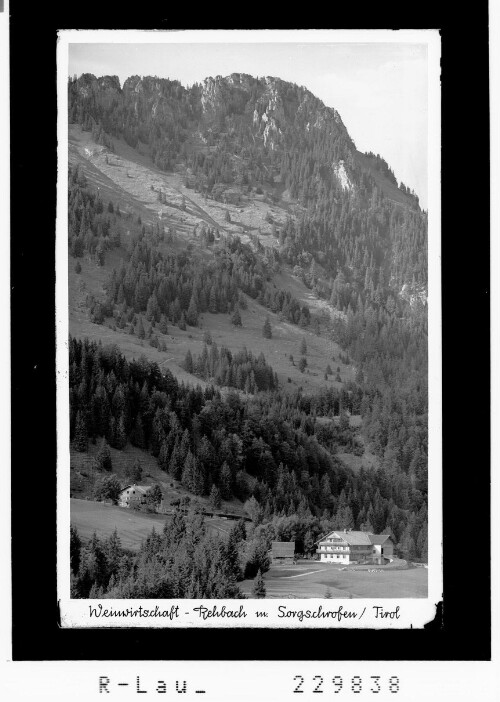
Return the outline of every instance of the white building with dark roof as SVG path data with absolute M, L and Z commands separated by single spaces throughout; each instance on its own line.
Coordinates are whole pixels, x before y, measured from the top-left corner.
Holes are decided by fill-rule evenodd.
M 369 532 L 347 530 L 336 530 L 321 538 L 317 543 L 317 552 L 320 561 L 333 564 L 372 563 L 382 564 L 393 556 L 394 545 L 389 535 L 376 535 Z
M 126 507 L 130 507 L 141 503 L 145 501 L 146 495 L 150 488 L 150 486 L 141 486 L 133 484 L 124 487 L 120 493 L 118 505 Z

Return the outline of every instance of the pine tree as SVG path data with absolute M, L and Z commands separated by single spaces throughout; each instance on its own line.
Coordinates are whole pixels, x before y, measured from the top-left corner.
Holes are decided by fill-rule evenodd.
M 239 556 L 239 550 L 238 546 L 239 542 L 237 533 L 233 527 L 230 532 L 225 551 L 226 560 L 227 566 L 231 574 L 236 580 L 240 580 L 242 577 L 242 573 Z
M 304 336 L 301 341 L 300 348 L 300 353 L 302 356 L 306 356 L 307 354 L 307 348 L 306 339 Z
M 213 313 L 217 313 L 218 310 L 217 305 L 217 298 L 216 294 L 215 287 L 213 284 L 210 290 L 209 301 L 209 312 Z
M 186 317 L 187 323 L 191 326 L 197 326 L 198 322 L 198 311 L 197 307 L 196 302 L 192 295 L 190 302 Z
M 272 337 L 272 331 L 269 317 L 267 315 L 263 326 L 263 337 L 269 339 L 273 338 Z
M 96 482 L 94 486 L 94 496 L 96 500 L 110 500 L 114 503 L 117 503 L 121 490 L 121 485 L 116 475 L 112 474 L 113 475 L 105 475 Z
M 126 475 L 135 483 L 140 483 L 142 476 L 142 467 L 139 459 L 136 458 L 132 466 L 128 465 L 126 469 Z
M 207 330 L 204 332 L 203 339 L 203 343 L 206 345 L 210 346 L 212 343 L 212 339 L 211 334 L 209 330 Z
M 137 330 L 137 335 L 140 340 L 145 339 L 146 334 L 145 333 L 144 325 L 143 324 L 142 317 L 139 317 L 139 320 Z
M 163 497 L 162 491 L 159 485 L 155 484 L 152 488 L 149 489 L 146 495 L 146 503 L 152 507 L 156 508 L 162 503 Z
M 194 367 L 192 355 L 190 350 L 188 348 L 188 350 L 185 356 L 184 363 L 184 368 L 188 373 L 192 374 L 194 369 Z
M 266 590 L 264 580 L 260 569 L 259 569 L 256 577 L 253 584 L 252 589 L 252 596 L 255 598 L 262 599 L 266 597 Z
M 140 448 L 145 448 L 146 446 L 145 438 L 144 434 L 142 418 L 140 412 L 138 412 L 136 418 L 132 432 L 130 438 L 133 445 Z
M 169 461 L 169 455 L 167 443 L 166 441 L 163 441 L 161 445 L 160 451 L 158 457 L 158 464 L 162 471 L 168 471 Z
M 86 452 L 88 445 L 88 438 L 87 423 L 85 417 L 81 411 L 77 412 L 75 427 L 74 447 L 77 451 L 82 452 Z
M 222 498 L 226 500 L 230 499 L 232 495 L 232 489 L 233 485 L 232 476 L 231 470 L 226 462 L 224 462 L 221 468 L 220 477 L 220 489 Z
M 307 367 L 307 360 L 305 357 L 301 357 L 298 363 L 298 367 L 301 373 L 303 373 L 304 372 L 306 367 Z
M 231 323 L 235 326 L 242 326 L 242 322 L 240 313 L 238 307 L 235 307 L 234 311 L 231 317 Z
M 163 334 L 167 334 L 168 332 L 168 328 L 166 316 L 162 313 L 160 320 L 159 327 L 159 331 Z
M 117 423 L 115 433 L 115 437 L 114 444 L 117 449 L 121 450 L 126 447 L 127 441 L 127 435 L 126 435 L 124 418 L 122 413 Z
M 216 485 L 213 485 L 210 493 L 209 500 L 211 507 L 216 510 L 220 509 L 222 504 L 221 493 L 219 489 Z
M 96 460 L 98 468 L 98 470 L 102 470 L 110 472 L 112 471 L 112 464 L 111 453 L 108 445 L 105 438 L 103 438 L 100 447 L 96 456 Z
M 183 459 L 181 455 L 180 446 L 180 442 L 176 440 L 174 447 L 170 456 L 169 465 L 169 472 L 173 478 L 177 480 L 181 478 L 183 467 Z

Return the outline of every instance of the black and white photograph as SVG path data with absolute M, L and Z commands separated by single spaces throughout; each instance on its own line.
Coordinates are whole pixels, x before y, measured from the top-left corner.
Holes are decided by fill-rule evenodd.
M 159 694 L 211 701 L 283 702 L 322 694 L 326 697 L 493 702 L 500 688 L 498 489 L 498 362 L 499 255 L 498 231 L 498 65 L 498 8 L 481 1 L 462 14 L 439 4 L 332 7 L 322 14 L 253 7 L 253 23 L 276 28 L 237 29 L 236 11 L 183 8 L 182 18 L 170 7 L 22 6 L 5 1 L 0 17 L 0 179 L 4 205 L 0 213 L 0 258 L 3 343 L 0 347 L 0 444 L 2 469 L 1 694 L 4 699 L 89 700 Z M 285 22 L 344 29 L 280 29 Z
M 131 33 L 61 32 L 59 47 L 59 152 L 57 254 L 58 390 L 59 585 L 73 606 L 84 605 L 97 626 L 104 609 L 121 617 L 121 600 L 203 601 L 196 617 L 224 617 L 223 625 L 244 625 L 241 601 L 251 600 L 254 608 L 291 600 L 306 600 L 299 613 L 284 606 L 259 625 L 328 625 L 331 600 L 375 601 L 365 624 L 353 613 L 356 626 L 421 626 L 435 615 L 435 607 L 403 613 L 399 602 L 428 602 L 431 581 L 438 602 L 441 582 L 440 453 L 440 384 L 428 382 L 440 374 L 439 249 L 439 199 L 428 185 L 439 183 L 439 157 L 429 152 L 430 140 L 439 136 L 438 32 L 364 32 L 360 40 L 334 32 L 284 32 L 206 33 L 202 39 L 165 33 L 159 38 Z

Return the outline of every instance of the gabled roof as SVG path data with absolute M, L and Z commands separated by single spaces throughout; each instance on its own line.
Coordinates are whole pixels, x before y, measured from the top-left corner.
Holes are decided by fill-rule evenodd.
M 321 538 L 317 543 L 321 543 L 332 537 L 337 537 L 341 539 L 346 543 L 350 545 L 365 545 L 369 546 L 373 544 L 370 538 L 371 535 L 367 532 L 338 529 L 330 532 Z
M 388 534 L 375 535 L 370 532 L 347 530 L 340 529 L 332 531 L 327 534 L 322 536 L 319 540 L 314 543 L 318 544 L 324 542 L 334 536 L 339 538 L 349 545 L 381 545 L 391 538 Z
M 369 533 L 361 531 L 349 531 L 337 530 L 332 533 L 338 536 L 344 540 L 350 545 L 370 545 L 372 544 Z
M 295 541 L 291 542 L 272 542 L 272 555 L 280 557 L 281 556 L 289 556 L 293 557 L 295 552 Z
M 136 493 L 145 494 L 149 491 L 150 487 L 151 486 L 140 486 L 133 484 L 125 486 L 121 489 L 121 493 L 125 492 L 126 490 L 130 488 L 134 488 L 136 492 Z

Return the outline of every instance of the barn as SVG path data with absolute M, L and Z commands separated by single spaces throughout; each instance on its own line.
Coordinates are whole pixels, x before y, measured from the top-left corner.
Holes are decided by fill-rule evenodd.
M 295 541 L 290 542 L 272 542 L 270 552 L 271 561 L 273 565 L 286 564 L 293 564 L 295 561 Z

